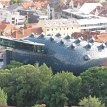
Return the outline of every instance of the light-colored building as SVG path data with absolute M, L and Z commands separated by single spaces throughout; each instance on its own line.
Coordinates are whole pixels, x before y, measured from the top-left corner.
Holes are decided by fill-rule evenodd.
M 85 14 L 89 14 L 98 7 L 102 7 L 101 3 L 84 3 L 80 9 L 78 10 L 81 12 Z
M 11 12 L 7 10 L 0 10 L 0 19 L 6 21 L 4 22 L 8 22 L 14 25 L 18 25 L 23 26 L 25 22 L 26 18 L 26 16 L 23 16 L 18 13 L 20 12 Z
M 3 6 L 1 2 L 0 5 L 0 9 L 3 9 Z
M 95 17 L 95 18 L 81 19 L 76 21 L 79 23 L 81 30 L 82 31 L 105 31 L 107 28 L 107 18 L 103 17 Z
M 97 15 L 87 14 L 84 13 L 79 11 L 75 11 L 71 9 L 65 9 L 64 11 L 63 9 L 62 16 L 62 17 L 67 19 L 71 18 L 75 18 L 75 19 L 78 23 L 80 26 L 81 31 L 101 31 L 105 32 L 105 31 L 107 28 L 107 18 L 98 16 Z
M 39 27 L 42 27 L 42 29 L 45 34 L 46 35 L 50 35 L 54 36 L 58 33 L 59 33 L 63 36 L 70 35 L 75 32 L 80 32 L 80 27 L 76 20 L 74 19 L 54 19 L 52 20 L 40 20 L 38 24 Z
M 71 18 L 80 19 L 86 19 L 90 17 L 94 17 L 94 15 L 90 14 L 86 14 L 82 12 L 81 12 L 77 9 L 73 10 L 75 9 L 64 9 L 62 12 L 62 17 L 67 19 Z

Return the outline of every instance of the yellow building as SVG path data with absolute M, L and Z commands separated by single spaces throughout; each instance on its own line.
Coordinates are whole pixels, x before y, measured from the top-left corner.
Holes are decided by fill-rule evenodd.
M 49 34 L 53 36 L 57 34 L 58 33 L 59 33 L 63 36 L 70 35 L 75 32 L 80 32 L 80 27 L 76 20 L 74 19 L 55 19 L 51 20 L 40 20 L 38 24 L 39 27 L 42 27 L 42 29 L 46 36 L 47 35 Z

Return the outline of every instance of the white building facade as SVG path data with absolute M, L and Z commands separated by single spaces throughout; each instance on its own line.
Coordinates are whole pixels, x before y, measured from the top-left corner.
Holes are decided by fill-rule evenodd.
M 39 21 L 38 26 L 41 27 L 42 27 L 42 29 L 45 34 L 45 35 L 49 35 L 54 36 L 58 33 L 62 35 L 61 36 L 65 37 L 67 35 L 71 36 L 72 34 L 72 33 L 76 32 L 80 32 L 80 27 L 78 23 L 75 19 L 55 19 L 51 20 L 43 20 Z
M 24 25 L 24 24 L 26 20 L 26 16 L 23 16 L 18 13 L 20 12 L 11 12 L 7 10 L 2 10 L 4 9 L 0 10 L 0 20 L 2 20 L 6 22 L 8 22 L 14 25 Z

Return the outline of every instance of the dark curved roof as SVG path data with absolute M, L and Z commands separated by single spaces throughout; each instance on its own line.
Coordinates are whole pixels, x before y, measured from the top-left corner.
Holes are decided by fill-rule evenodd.
M 60 37 L 56 37 L 55 35 L 55 37 L 45 36 L 39 37 L 41 36 L 30 36 L 26 38 L 28 40 L 34 42 L 42 43 L 45 44 L 45 51 L 47 55 L 48 56 L 52 57 L 52 60 L 57 60 L 56 62 L 59 68 L 59 64 L 63 64 L 62 68 L 68 70 L 72 68 L 76 70 L 80 70 L 80 71 L 84 69 L 86 69 L 93 66 L 98 66 L 106 60 L 107 60 L 107 44 L 103 43 L 93 42 L 88 41 L 84 41 L 81 37 L 76 39 L 74 39 L 70 38 L 69 41 L 64 38 Z M 55 62 L 50 62 L 53 63 Z M 93 41 L 93 38 L 92 39 Z

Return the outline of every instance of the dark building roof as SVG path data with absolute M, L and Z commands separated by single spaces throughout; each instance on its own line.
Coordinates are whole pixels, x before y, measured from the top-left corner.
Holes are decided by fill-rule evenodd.
M 24 8 L 22 7 L 17 4 L 14 4 L 7 7 L 9 8 L 6 8 L 10 11 L 19 11 L 17 10 Z
M 45 50 L 47 54 L 47 61 L 49 56 L 53 57 L 48 60 L 57 60 L 54 62 L 50 62 L 57 67 L 55 68 L 58 70 L 67 70 L 72 71 L 70 70 L 77 71 L 81 71 L 86 69 L 90 67 L 97 66 L 98 66 L 106 60 L 107 60 L 107 44 L 103 43 L 101 43 L 95 42 L 95 39 L 93 38 L 88 39 L 90 40 L 84 41 L 82 36 L 76 39 L 68 38 L 68 39 L 59 37 L 60 36 L 56 37 L 58 36 L 52 38 L 51 36 L 46 37 L 45 35 L 43 36 L 39 35 L 41 36 L 30 36 L 27 38 L 26 39 L 33 42 L 37 42 L 45 44 Z M 55 65 L 55 63 L 59 64 L 57 65 Z M 68 35 L 66 36 L 68 37 Z

